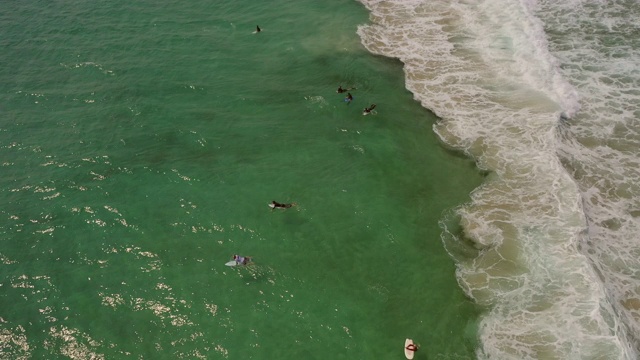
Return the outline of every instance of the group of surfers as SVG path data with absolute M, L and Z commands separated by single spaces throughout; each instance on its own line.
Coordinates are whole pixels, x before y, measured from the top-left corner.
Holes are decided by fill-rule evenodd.
M 343 93 L 347 92 L 347 95 L 344 100 L 348 105 L 353 101 L 353 97 L 349 91 L 356 90 L 355 87 L 344 88 L 340 85 L 337 90 L 337 93 Z M 268 205 L 272 210 L 277 209 L 285 209 L 290 208 L 297 205 L 294 203 L 279 203 L 274 200 Z M 242 256 L 235 254 L 233 258 L 237 265 L 247 265 L 252 262 L 252 258 L 248 256 Z M 376 108 L 376 104 L 372 104 L 363 110 L 363 115 L 368 115 Z M 415 343 L 411 343 L 406 346 L 406 350 L 414 351 L 418 351 L 418 347 Z M 256 26 L 256 33 L 260 32 L 261 28 L 258 26 Z
M 354 87 L 352 87 L 345 89 L 340 85 L 336 92 L 338 93 L 342 93 L 347 92 L 347 95 L 344 100 L 348 104 L 350 104 L 353 99 L 353 97 L 349 91 L 357 89 Z M 367 115 L 371 113 L 374 108 L 375 110 L 376 104 L 372 104 L 371 106 L 364 109 L 363 111 L 363 115 Z
M 296 205 L 296 203 L 279 203 L 274 200 L 268 205 L 272 210 L 277 209 L 285 209 L 290 208 Z M 353 97 L 349 91 L 357 89 L 354 87 L 352 87 L 345 89 L 340 85 L 338 89 L 337 88 L 337 93 L 342 93 L 347 92 L 347 96 L 345 97 L 345 101 L 348 105 L 353 99 Z M 248 265 L 251 261 L 251 257 L 242 256 L 238 255 L 233 255 L 233 260 L 235 260 L 238 265 Z M 367 115 L 371 113 L 375 108 L 377 104 L 373 104 L 369 107 L 364 109 L 363 115 Z M 256 32 L 260 32 L 262 30 L 257 26 Z M 417 351 L 417 349 L 413 351 Z
M 342 93 L 347 92 L 347 95 L 344 100 L 348 104 L 350 104 L 353 99 L 353 96 L 348 92 L 355 89 L 356 91 L 356 87 L 352 87 L 345 89 L 340 85 L 338 89 L 337 88 L 337 93 Z M 363 111 L 363 115 L 366 115 L 371 114 L 372 110 L 376 108 L 376 104 L 372 104 L 371 106 L 364 109 Z M 262 29 L 257 25 L 254 33 L 258 33 L 262 31 Z

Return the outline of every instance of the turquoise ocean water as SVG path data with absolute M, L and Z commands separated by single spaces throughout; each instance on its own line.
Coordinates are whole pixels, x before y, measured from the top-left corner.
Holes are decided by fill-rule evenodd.
M 356 26 L 369 22 L 367 9 L 356 1 L 277 1 L 261 4 L 250 1 L 197 2 L 188 3 L 133 1 L 8 2 L 0 15 L 0 142 L 1 184 L 0 359 L 294 359 L 386 359 L 401 358 L 405 336 L 423 345 L 418 356 L 433 359 L 470 359 L 476 356 L 479 308 L 457 284 L 454 262 L 442 246 L 440 222 L 447 211 L 465 202 L 483 179 L 472 161 L 445 150 L 432 128 L 437 119 L 406 90 L 401 62 L 372 54 L 361 45 Z M 253 256 L 256 265 L 242 270 L 223 266 L 234 253 Z M 335 91 L 338 85 L 356 86 L 350 106 Z M 298 204 L 287 211 L 271 211 L 266 205 L 273 200 Z M 376 115 L 361 116 L 363 107 L 377 103 Z M 256 24 L 264 31 L 253 35 Z

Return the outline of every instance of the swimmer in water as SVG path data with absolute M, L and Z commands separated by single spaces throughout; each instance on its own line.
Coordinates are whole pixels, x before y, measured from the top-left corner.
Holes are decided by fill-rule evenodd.
M 363 115 L 367 115 L 370 114 L 373 109 L 375 109 L 376 105 L 377 104 L 372 104 L 369 108 L 365 108 L 363 111 Z
M 351 90 L 355 90 L 356 88 L 354 87 L 345 89 L 340 86 L 339 87 L 337 90 L 337 93 L 343 93 Z
M 353 99 L 352 95 L 349 93 L 348 93 L 344 100 L 348 104 L 350 104 Z

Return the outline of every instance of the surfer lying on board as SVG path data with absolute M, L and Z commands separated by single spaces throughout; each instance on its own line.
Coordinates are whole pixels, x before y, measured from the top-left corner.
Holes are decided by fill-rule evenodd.
M 251 257 L 246 257 L 237 255 L 233 255 L 233 260 L 239 265 L 246 265 L 251 261 Z
M 370 114 L 373 109 L 375 109 L 376 105 L 377 104 L 372 104 L 369 108 L 365 108 L 363 111 L 363 115 L 367 115 Z
M 290 208 L 296 205 L 296 203 L 284 204 L 286 203 L 279 203 L 275 201 L 271 201 L 273 202 L 268 205 L 273 209 L 279 208 L 283 209 Z
M 337 93 L 343 93 L 351 90 L 355 90 L 357 88 L 353 87 L 345 89 L 341 87 L 341 84 L 337 90 Z
M 406 346 L 407 351 L 408 350 L 416 352 L 418 351 L 418 346 L 413 343 L 412 343 Z

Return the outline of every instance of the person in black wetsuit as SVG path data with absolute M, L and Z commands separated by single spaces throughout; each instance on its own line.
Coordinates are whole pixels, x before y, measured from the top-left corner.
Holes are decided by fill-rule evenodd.
M 355 90 L 357 88 L 353 87 L 345 89 L 340 86 L 339 87 L 337 90 L 337 93 L 343 93 L 351 90 Z
M 268 205 L 273 209 L 279 208 L 283 209 L 290 208 L 296 205 L 296 203 L 292 203 L 288 204 L 284 203 L 279 203 L 275 201 L 272 201 L 272 203 Z
M 376 105 L 377 104 L 372 104 L 369 108 L 365 108 L 363 111 L 363 115 L 367 115 L 370 114 L 373 109 L 375 109 Z
M 350 104 L 353 99 L 352 95 L 349 93 L 348 92 L 347 96 L 346 96 L 344 101 L 348 103 L 346 104 Z

